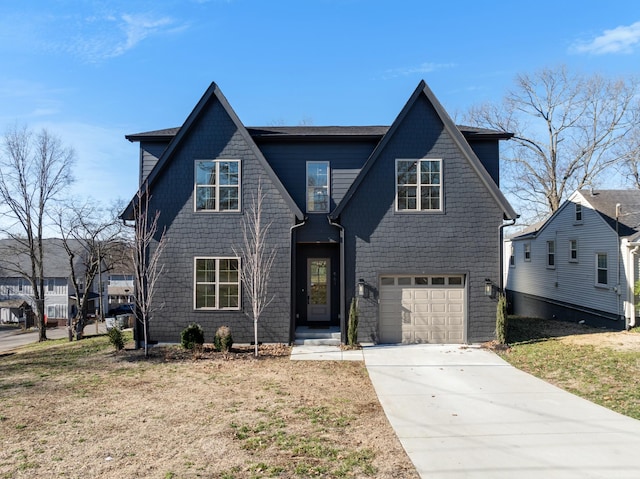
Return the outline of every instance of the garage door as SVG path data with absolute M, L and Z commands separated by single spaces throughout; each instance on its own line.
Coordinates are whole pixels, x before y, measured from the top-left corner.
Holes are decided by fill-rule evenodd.
M 438 276 L 384 276 L 380 278 L 380 313 L 379 338 L 381 343 L 442 343 L 447 344 L 464 342 L 465 318 L 465 278 L 461 275 L 442 275 Z

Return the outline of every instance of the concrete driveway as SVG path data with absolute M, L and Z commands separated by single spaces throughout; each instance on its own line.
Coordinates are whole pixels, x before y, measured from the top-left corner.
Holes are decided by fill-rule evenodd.
M 513 367 L 491 352 L 483 349 L 432 345 L 372 346 L 363 349 L 366 366 L 380 401 L 391 424 L 422 478 L 640 478 L 640 422 L 616 413 L 566 392 Z

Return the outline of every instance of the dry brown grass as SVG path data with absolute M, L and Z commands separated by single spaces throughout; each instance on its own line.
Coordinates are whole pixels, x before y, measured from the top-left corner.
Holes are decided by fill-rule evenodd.
M 153 348 L 151 359 L 143 359 L 139 351 L 127 350 L 116 355 L 103 336 L 74 343 L 54 341 L 21 350 L 16 354 L 0 357 L 0 477 L 128 478 L 133 477 L 158 478 L 343 477 L 414 478 L 418 476 L 384 415 L 362 363 L 290 361 L 286 347 L 264 348 L 261 359 L 253 359 L 249 350 L 237 350 L 225 356 L 207 349 L 194 355 L 175 348 Z

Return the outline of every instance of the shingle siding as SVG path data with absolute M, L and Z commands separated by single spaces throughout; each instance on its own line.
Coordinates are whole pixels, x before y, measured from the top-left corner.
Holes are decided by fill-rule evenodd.
M 178 342 L 182 329 L 192 322 L 197 322 L 204 328 L 207 341 L 212 341 L 217 328 L 222 325 L 230 325 L 235 342 L 250 342 L 253 338 L 253 323 L 245 312 L 251 312 L 249 299 L 244 294 L 242 298 L 243 311 L 195 311 L 193 302 L 194 256 L 235 256 L 233 248 L 241 249 L 243 213 L 194 213 L 194 160 L 199 159 L 229 158 L 241 160 L 242 202 L 243 211 L 250 207 L 260 181 L 266 199 L 263 212 L 265 221 L 272 221 L 269 233 L 270 243 L 279 251 L 270 276 L 270 288 L 277 298 L 264 311 L 259 324 L 259 342 L 288 342 L 290 326 L 290 227 L 293 223 L 293 215 L 278 191 L 270 181 L 264 169 L 226 112 L 218 102 L 213 102 L 208 111 L 203 114 L 175 152 L 171 163 L 156 180 L 152 194 L 150 211 L 160 210 L 159 230 L 166 228 L 167 245 L 163 255 L 164 272 L 158 284 L 157 304 L 161 307 L 150 322 L 151 341 Z
M 373 287 L 373 294 L 360 302 L 360 341 L 377 340 L 378 308 L 378 283 L 380 274 L 407 274 L 464 273 L 468 280 L 467 327 L 466 341 L 473 342 L 494 339 L 496 302 L 483 295 L 484 278 L 491 278 L 497 282 L 499 277 L 499 226 L 502 222 L 502 211 L 444 129 L 442 122 L 424 97 L 415 103 L 368 173 L 342 214 L 341 221 L 345 227 L 346 291 L 347 303 L 353 295 L 356 281 L 361 278 Z M 395 213 L 395 162 L 396 158 L 439 158 L 443 159 L 444 213 Z

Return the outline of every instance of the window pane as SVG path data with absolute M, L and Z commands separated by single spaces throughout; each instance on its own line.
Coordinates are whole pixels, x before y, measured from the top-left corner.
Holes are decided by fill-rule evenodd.
M 220 211 L 234 211 L 239 209 L 238 192 L 238 187 L 219 187 L 220 196 L 219 207 Z
M 406 186 L 402 187 L 398 186 L 398 204 L 397 206 L 398 210 L 417 210 L 417 187 L 413 186 Z
M 598 268 L 607 268 L 607 256 L 604 254 L 598 254 L 597 256 L 598 264 Z
M 462 285 L 462 277 L 452 277 L 448 278 L 448 284 L 451 285 Z
M 421 209 L 426 210 L 436 210 L 440 209 L 440 186 L 423 186 L 421 189 Z
M 239 304 L 238 285 L 236 284 L 232 284 L 230 285 L 220 285 L 219 289 L 220 293 L 220 308 L 237 308 Z
M 196 183 L 199 185 L 215 185 L 215 161 L 197 161 L 196 164 Z
M 238 163 L 237 161 L 224 161 L 219 163 L 219 173 L 220 185 L 233 185 L 237 186 L 239 184 Z
M 329 163 L 323 163 L 311 162 L 307 164 L 307 211 L 312 212 L 326 212 L 329 208 Z
M 382 277 L 381 280 L 381 285 L 388 286 L 396 284 L 393 277 Z
M 215 259 L 197 259 L 196 262 L 196 282 L 201 283 L 201 282 L 214 283 L 215 281 Z
M 196 287 L 196 308 L 216 308 L 215 295 L 215 285 L 211 284 L 197 284 Z
M 440 163 L 441 162 L 437 161 L 424 160 L 420 162 L 421 164 L 421 185 L 440 185 Z
M 428 285 L 428 277 L 416 277 L 415 280 L 415 284 L 418 285 Z
M 215 210 L 215 186 L 198 186 L 196 189 L 196 210 Z
M 235 259 L 221 259 L 219 263 L 220 267 L 219 280 L 222 283 L 226 282 L 227 283 L 233 282 L 236 283 L 238 282 L 238 261 Z
M 397 161 L 397 181 L 398 185 L 417 185 L 417 161 Z
M 399 277 L 398 280 L 398 285 L 411 285 L 411 277 Z
M 445 283 L 445 278 L 443 277 L 435 277 L 433 278 L 432 279 L 432 285 L 444 285 Z

